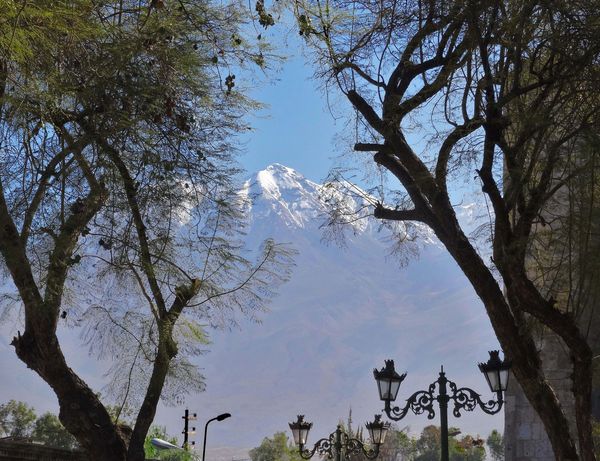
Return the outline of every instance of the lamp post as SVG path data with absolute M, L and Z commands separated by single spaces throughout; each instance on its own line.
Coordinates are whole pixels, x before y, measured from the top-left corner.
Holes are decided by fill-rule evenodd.
M 385 404 L 384 412 L 391 420 L 398 421 L 404 418 L 409 410 L 416 414 L 427 413 L 428 419 L 433 419 L 435 415 L 434 402 L 438 403 L 440 415 L 441 437 L 441 461 L 449 461 L 448 436 L 448 405 L 449 401 L 454 401 L 453 415 L 457 418 L 461 416 L 461 410 L 472 411 L 478 406 L 486 413 L 493 415 L 500 411 L 504 403 L 503 394 L 507 387 L 511 362 L 506 360 L 500 361 L 499 351 L 489 351 L 490 357 L 487 363 L 478 364 L 480 370 L 485 376 L 491 391 L 496 393 L 497 400 L 482 401 L 478 393 L 467 387 L 458 388 L 455 383 L 447 379 L 442 366 L 437 380 L 429 386 L 427 391 L 421 390 L 416 392 L 409 397 L 404 408 L 392 407 L 391 402 L 395 401 L 401 384 L 407 373 L 400 375 L 395 371 L 393 359 L 385 361 L 385 367 L 380 370 L 374 369 L 374 377 L 377 382 L 380 398 Z
M 303 415 L 297 415 L 297 421 L 289 424 L 295 443 L 298 447 L 299 453 L 302 458 L 308 460 L 317 452 L 321 457 L 326 456 L 329 460 L 341 461 L 347 457 L 356 454 L 362 453 L 369 459 L 375 459 L 379 454 L 379 450 L 385 439 L 386 434 L 390 424 L 381 421 L 381 415 L 375 415 L 375 421 L 364 424 L 368 429 L 374 448 L 368 448 L 361 440 L 351 437 L 338 425 L 335 432 L 331 433 L 328 438 L 323 438 L 317 441 L 312 449 L 304 448 L 312 423 L 306 422 Z
M 230 417 L 231 417 L 231 413 L 223 413 L 207 421 L 205 425 L 204 432 L 203 448 L 202 457 L 202 461 L 206 460 L 205 459 L 206 444 L 207 436 L 207 430 L 209 423 L 216 420 L 217 421 L 221 421 Z

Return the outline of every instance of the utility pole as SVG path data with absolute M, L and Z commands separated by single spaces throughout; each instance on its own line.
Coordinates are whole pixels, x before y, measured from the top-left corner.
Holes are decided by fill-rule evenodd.
M 182 433 L 184 437 L 182 438 L 184 439 L 182 447 L 187 451 L 189 446 L 188 442 L 189 436 L 195 434 L 195 427 L 192 427 L 190 431 L 189 426 L 189 422 L 197 419 L 197 415 L 198 414 L 194 413 L 190 416 L 189 410 L 186 407 L 184 414 L 185 415 L 181 417 L 184 419 L 184 429 Z M 196 445 L 192 440 L 191 445 Z

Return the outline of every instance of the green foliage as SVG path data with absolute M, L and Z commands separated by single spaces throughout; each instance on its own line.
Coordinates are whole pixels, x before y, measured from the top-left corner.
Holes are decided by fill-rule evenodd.
M 393 426 L 389 431 L 383 444 L 380 448 L 380 453 L 378 457 L 379 461 L 396 461 L 399 459 L 413 459 L 417 452 L 417 444 L 415 439 L 411 437 L 405 432 L 396 429 Z
M 592 433 L 593 441 L 595 449 L 595 455 L 597 459 L 600 459 L 600 421 L 596 420 L 597 419 L 592 418 Z
M 454 436 L 450 436 L 448 445 L 449 451 L 449 456 L 451 461 L 483 461 L 485 458 L 485 450 L 483 447 L 483 440 L 478 438 L 476 439 L 469 435 L 465 435 L 458 441 Z M 439 460 L 441 448 L 441 436 L 440 427 L 431 425 L 425 427 L 422 432 L 420 437 L 416 440 L 416 444 L 418 455 L 413 459 L 416 461 L 434 461 Z M 449 433 L 460 432 L 457 428 L 450 428 Z
M 296 447 L 294 446 L 293 441 L 289 441 L 285 432 L 276 432 L 272 438 L 264 438 L 260 445 L 254 449 L 250 450 L 249 454 L 251 461 L 300 461 L 301 458 Z
M 490 455 L 494 461 L 500 461 L 504 459 L 504 444 L 503 435 L 494 429 L 488 437 L 486 442 L 490 450 Z
M 63 426 L 57 416 L 48 412 L 38 418 L 35 422 L 31 436 L 34 441 L 43 443 L 45 445 L 58 448 L 71 449 L 75 448 L 78 445 L 75 439 Z
M 453 439 L 450 442 L 450 461 L 484 461 L 486 457 L 486 452 L 483 446 L 484 442 L 481 438 L 476 439 L 469 435 L 466 435 L 458 441 Z
M 34 408 L 21 401 L 12 400 L 7 403 L 0 405 L 0 436 L 6 436 L 24 438 L 29 438 L 36 442 L 49 446 L 59 448 L 72 449 L 77 446 L 76 442 L 72 435 L 66 431 L 56 415 L 48 412 L 37 418 Z
M 131 420 L 132 415 L 133 417 L 132 411 L 128 408 L 124 408 L 118 405 L 113 405 L 105 404 L 105 407 L 110 416 L 114 424 L 125 424 L 130 426 L 132 425 Z
M 416 442 L 417 449 L 419 454 L 415 459 L 418 461 L 427 461 L 437 459 L 439 458 L 439 454 L 441 447 L 441 439 L 439 426 L 429 425 L 423 429 L 419 438 Z
M 177 438 L 168 435 L 164 426 L 152 426 L 149 431 L 145 439 L 144 448 L 145 455 L 147 459 L 157 459 L 167 461 L 191 461 L 193 458 L 192 454 L 183 450 L 178 450 L 158 449 L 151 444 L 151 438 L 158 438 L 178 446 Z
M 24 64 L 32 60 L 39 59 L 45 53 L 55 50 L 59 43 L 65 44 L 65 38 L 76 36 L 83 38 L 89 38 L 95 34 L 95 23 L 90 16 L 92 2 L 88 0 L 54 1 L 36 0 L 24 2 L 16 2 L 12 0 L 0 0 L 0 9 L 2 16 L 0 23 L 0 47 L 2 60 L 10 60 L 20 64 Z
M 0 432 L 3 436 L 18 437 L 28 437 L 30 434 L 36 419 L 36 415 L 34 409 L 25 403 L 20 401 L 10 400 L 9 402 L 2 405 L 0 405 Z

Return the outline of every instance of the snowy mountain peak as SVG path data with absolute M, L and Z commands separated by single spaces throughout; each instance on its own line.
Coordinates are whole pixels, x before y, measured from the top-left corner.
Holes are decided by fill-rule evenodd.
M 269 166 L 255 175 L 255 180 L 256 186 L 260 188 L 260 192 L 266 196 L 276 199 L 287 199 L 286 195 L 292 194 L 291 199 L 296 198 L 293 191 L 303 190 L 312 192 L 316 190 L 317 184 L 310 181 L 293 169 L 283 165 L 275 163 Z
M 309 180 L 292 168 L 275 163 L 255 174 L 245 182 L 240 194 L 247 199 L 249 216 L 253 224 L 269 222 L 267 235 L 277 236 L 277 230 L 292 229 L 319 229 L 327 219 L 332 202 L 336 202 L 344 214 L 349 217 L 346 228 L 354 234 L 369 234 L 373 237 L 380 232 L 379 222 L 373 220 L 365 210 L 373 204 L 373 200 L 368 200 L 368 194 L 356 186 L 343 183 L 331 183 L 322 185 Z M 418 229 L 421 237 L 425 237 L 425 241 L 429 243 L 437 242 L 430 228 L 417 222 L 410 225 L 412 233 Z M 401 222 L 394 225 L 388 225 L 388 232 L 404 234 L 408 227 Z M 384 238 L 390 237 L 385 233 Z
M 319 185 L 307 179 L 302 175 L 290 167 L 275 163 L 260 171 L 245 183 L 242 193 L 249 198 L 253 219 L 276 215 L 281 223 L 287 227 L 304 228 L 310 222 L 316 222 L 317 216 L 322 209 L 322 205 L 319 198 Z

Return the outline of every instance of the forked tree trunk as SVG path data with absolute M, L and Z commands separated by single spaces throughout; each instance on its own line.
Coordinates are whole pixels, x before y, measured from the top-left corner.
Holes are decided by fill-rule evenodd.
M 57 396 L 60 408 L 59 419 L 64 426 L 77 440 L 89 457 L 90 461 L 125 461 L 127 452 L 126 442 L 113 423 L 110 416 L 96 395 L 75 373 L 66 363 L 65 359 L 55 335 L 34 334 L 27 329 L 24 334 L 14 338 L 12 343 L 19 358 L 49 384 Z

